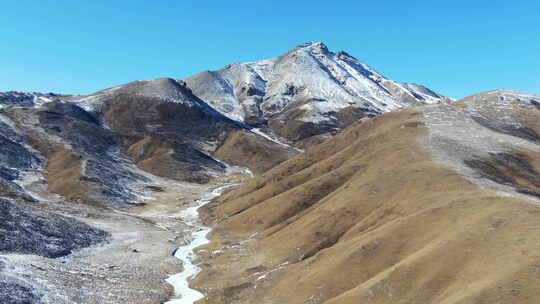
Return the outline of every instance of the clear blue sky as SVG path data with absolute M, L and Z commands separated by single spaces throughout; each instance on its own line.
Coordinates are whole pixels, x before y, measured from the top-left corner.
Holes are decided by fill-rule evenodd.
M 540 94 L 540 0 L 483 0 L 367 1 L 233 0 L 229 1 L 189 0 L 164 1 L 112 0 L 73 1 L 61 0 L 2 0 L 0 4 L 0 90 L 19 90 L 66 93 L 87 93 L 134 80 L 161 77 L 183 78 L 203 70 L 217 69 L 231 62 L 259 60 L 274 57 L 303 42 L 317 40 L 323 41 L 333 50 L 344 50 L 370 65 L 389 78 L 400 81 L 418 82 L 449 96 L 459 97 L 495 88 L 508 88 Z

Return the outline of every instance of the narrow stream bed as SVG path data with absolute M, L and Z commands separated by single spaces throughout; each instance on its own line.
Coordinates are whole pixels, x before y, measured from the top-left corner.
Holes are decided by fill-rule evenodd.
M 195 276 L 200 272 L 200 268 L 194 263 L 196 257 L 193 251 L 196 248 L 209 242 L 206 236 L 211 231 L 210 227 L 203 226 L 199 219 L 198 209 L 211 201 L 222 193 L 225 189 L 239 185 L 237 184 L 225 184 L 214 189 L 195 202 L 195 206 L 188 208 L 181 213 L 180 217 L 190 228 L 191 237 L 187 238 L 189 243 L 179 247 L 174 251 L 174 256 L 182 261 L 183 267 L 183 272 L 170 276 L 166 281 L 174 287 L 176 299 L 172 299 L 165 304 L 192 304 L 204 297 L 204 295 L 198 291 L 189 287 L 189 280 Z

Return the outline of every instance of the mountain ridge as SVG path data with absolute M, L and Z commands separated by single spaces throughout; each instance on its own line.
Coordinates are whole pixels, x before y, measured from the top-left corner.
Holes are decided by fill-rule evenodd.
M 252 171 L 261 173 L 305 148 L 329 138 L 356 121 L 404 106 L 435 102 L 445 98 L 417 84 L 400 84 L 385 78 L 370 67 L 342 51 L 332 53 L 323 42 L 310 42 L 299 46 L 276 58 L 248 63 L 231 64 L 218 71 L 207 71 L 184 80 L 165 78 L 135 81 L 84 95 L 71 95 L 12 92 L 0 92 L 0 107 L 17 106 L 40 108 L 50 102 L 74 104 L 96 118 L 118 138 L 122 152 L 133 158 L 138 166 L 149 172 L 165 177 L 204 182 L 225 172 L 223 165 L 212 157 L 219 156 L 237 166 L 249 167 Z M 249 157 L 271 160 L 265 163 L 249 161 Z M 397 97 L 404 102 L 391 105 Z M 219 96 L 217 101 L 207 96 Z M 272 153 L 259 153 L 264 150 Z
M 410 106 L 451 100 L 420 85 L 395 82 L 383 76 L 369 66 L 343 51 L 331 52 L 323 42 L 307 42 L 275 58 L 252 62 L 230 64 L 219 70 L 201 72 L 184 80 L 197 96 L 211 104 L 219 111 L 232 119 L 260 126 L 265 126 L 285 139 L 297 142 L 329 133 L 334 134 L 349 125 L 340 119 L 340 115 L 351 115 L 355 120 Z
M 496 90 L 472 95 L 458 101 L 424 104 L 368 117 L 353 111 L 335 117 L 350 125 L 320 145 L 312 136 L 302 152 L 298 143 L 283 137 L 267 125 L 254 126 L 228 118 L 194 95 L 186 83 L 166 77 L 147 81 L 138 81 L 84 95 L 29 94 L 0 95 L 0 186 L 0 204 L 9 214 L 1 214 L 0 238 L 6 237 L 8 246 L 0 249 L 0 293 L 12 299 L 23 298 L 62 304 L 55 297 L 66 297 L 72 302 L 134 301 L 138 303 L 164 302 L 174 296 L 163 280 L 165 273 L 181 268 L 169 253 L 191 239 L 181 218 L 182 211 L 220 184 L 230 185 L 249 176 L 248 166 L 256 177 L 223 195 L 201 209 L 202 220 L 213 225 L 212 243 L 196 251 L 202 271 L 191 283 L 207 296 L 201 303 L 357 303 L 361 301 L 377 303 L 477 303 L 479 298 L 494 302 L 501 299 L 509 303 L 536 304 L 539 256 L 536 200 L 540 199 L 540 141 L 539 96 L 506 90 Z M 41 224 L 48 219 L 67 233 Z M 94 254 L 77 256 L 82 248 Z M 109 266 L 109 262 L 118 258 L 122 261 Z
M 538 222 L 540 195 L 540 112 L 535 104 L 506 92 L 485 92 L 451 103 L 434 104 L 387 113 L 362 122 L 251 180 L 247 183 L 226 193 L 202 209 L 201 214 L 206 223 L 213 225 L 212 243 L 199 249 L 203 271 L 193 282 L 198 289 L 208 291 L 203 303 L 323 303 L 327 304 L 372 303 L 441 303 L 454 304 L 499 302 L 534 304 L 540 298 L 538 268 L 540 257 Z

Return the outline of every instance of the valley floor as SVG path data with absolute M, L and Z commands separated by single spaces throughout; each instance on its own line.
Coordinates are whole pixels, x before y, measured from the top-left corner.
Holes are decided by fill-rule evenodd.
M 47 203 L 47 209 L 80 220 L 110 233 L 112 238 L 109 243 L 85 249 L 63 258 L 51 259 L 33 255 L 24 255 L 12 254 L 0 255 L 0 263 L 5 264 L 4 269 L 0 271 L 0 279 L 9 282 L 19 282 L 23 286 L 32 286 L 34 294 L 41 295 L 43 303 L 162 303 L 174 297 L 173 287 L 165 281 L 169 276 L 182 271 L 181 261 L 171 255 L 175 249 L 183 244 L 189 236 L 190 231 L 180 217 L 180 213 L 218 185 L 242 181 L 243 176 L 238 175 L 224 178 L 208 185 L 202 185 L 163 181 L 154 192 L 149 193 L 153 198 L 143 206 L 115 212 L 75 204 Z

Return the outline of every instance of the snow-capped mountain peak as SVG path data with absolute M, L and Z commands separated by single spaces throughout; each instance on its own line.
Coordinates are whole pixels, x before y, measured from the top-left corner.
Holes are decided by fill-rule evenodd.
M 307 42 L 300 45 L 296 47 L 293 51 L 298 50 L 306 50 L 315 53 L 325 53 L 329 52 L 329 50 L 326 44 L 325 44 L 321 41 L 313 41 L 311 42 Z
M 410 83 L 401 83 L 388 79 L 368 65 L 343 51 L 333 52 L 322 42 L 316 41 L 302 44 L 282 55 L 272 59 L 254 62 L 231 64 L 218 71 L 206 71 L 186 79 L 186 83 L 196 95 L 210 104 L 229 118 L 252 124 L 271 124 L 271 120 L 282 121 L 294 119 L 298 124 L 312 123 L 320 125 L 324 124 L 331 127 L 319 132 L 326 132 L 341 128 L 344 125 L 339 117 L 354 112 L 356 117 L 372 116 L 410 106 L 437 102 L 449 99 L 421 85 Z

